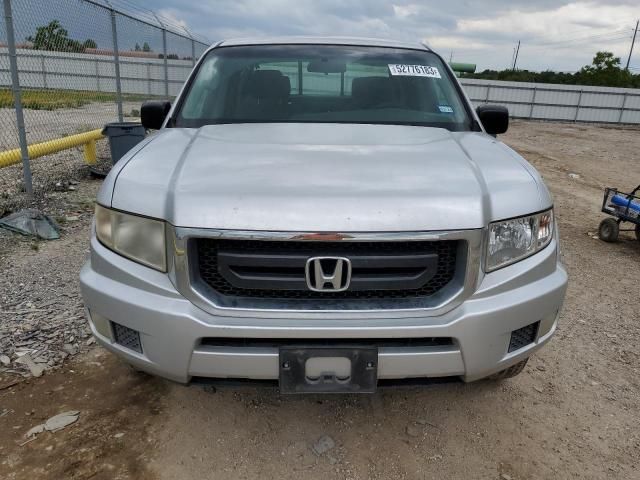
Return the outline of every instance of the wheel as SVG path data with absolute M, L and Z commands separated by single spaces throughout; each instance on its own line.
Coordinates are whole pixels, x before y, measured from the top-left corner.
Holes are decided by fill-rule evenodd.
M 524 369 L 528 362 L 529 358 L 527 358 L 507 368 L 488 377 L 489 380 L 501 380 L 514 377 L 521 373 Z
M 618 239 L 619 231 L 619 225 L 617 221 L 613 218 L 608 218 L 603 220 L 600 224 L 598 233 L 600 239 L 606 242 L 614 242 Z
M 637 224 L 635 228 L 635 234 L 638 241 L 640 241 L 640 224 Z

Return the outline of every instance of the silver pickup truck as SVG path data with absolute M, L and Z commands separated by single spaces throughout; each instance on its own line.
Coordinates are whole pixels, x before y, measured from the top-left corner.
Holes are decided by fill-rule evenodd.
M 536 170 L 514 151 L 495 139 L 509 127 L 505 107 L 484 105 L 474 110 L 448 65 L 425 45 L 366 39 L 306 38 L 225 41 L 212 46 L 201 58 L 174 102 L 146 102 L 141 109 L 143 125 L 156 130 L 115 165 L 98 194 L 90 257 L 79 275 L 89 323 L 98 342 L 137 368 L 181 383 L 230 379 L 277 382 L 282 393 L 373 392 L 379 385 L 444 377 L 472 380 L 514 376 L 522 370 L 529 356 L 553 336 L 568 280 L 559 257 L 559 243 L 551 195 Z

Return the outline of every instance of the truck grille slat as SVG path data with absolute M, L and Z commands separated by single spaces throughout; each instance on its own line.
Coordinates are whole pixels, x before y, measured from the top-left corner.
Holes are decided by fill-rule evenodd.
M 190 247 L 194 280 L 205 285 L 219 295 L 237 299 L 340 300 L 393 299 L 422 299 L 437 293 L 452 281 L 455 275 L 459 240 L 425 241 L 337 242 L 311 241 L 271 241 L 198 238 L 193 240 Z M 310 290 L 305 279 L 305 266 L 308 259 L 315 256 L 343 257 L 348 258 L 352 265 L 351 285 L 345 292 L 318 292 Z
M 210 347 L 255 348 L 278 348 L 282 346 L 330 346 L 334 347 L 347 346 L 376 346 L 380 348 L 404 348 L 437 347 L 451 347 L 455 345 L 454 340 L 450 337 L 406 338 L 288 338 L 242 338 L 228 337 L 222 338 L 206 337 L 200 340 L 200 345 Z

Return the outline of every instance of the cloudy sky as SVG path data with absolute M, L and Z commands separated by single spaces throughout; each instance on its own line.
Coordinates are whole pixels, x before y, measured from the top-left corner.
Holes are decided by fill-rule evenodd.
M 233 37 L 274 35 L 351 35 L 426 41 L 432 47 L 448 58 L 452 53 L 454 61 L 476 62 L 479 68 L 505 68 L 511 63 L 514 47 L 519 39 L 522 43 L 518 67 L 536 70 L 551 69 L 573 71 L 590 62 L 596 50 L 607 49 L 626 60 L 636 19 L 640 17 L 640 0 L 603 0 L 581 1 L 546 0 L 451 0 L 447 2 L 431 0 L 146 0 L 129 0 L 142 7 L 153 9 L 212 41 Z M 640 69 L 640 37 L 630 66 Z

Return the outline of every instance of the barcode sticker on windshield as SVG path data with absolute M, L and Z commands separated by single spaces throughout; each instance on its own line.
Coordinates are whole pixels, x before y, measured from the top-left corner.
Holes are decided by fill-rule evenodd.
M 390 64 L 388 65 L 391 75 L 406 76 L 416 76 L 423 77 L 436 78 L 440 79 L 441 77 L 439 70 L 435 67 L 422 65 L 391 64 Z

